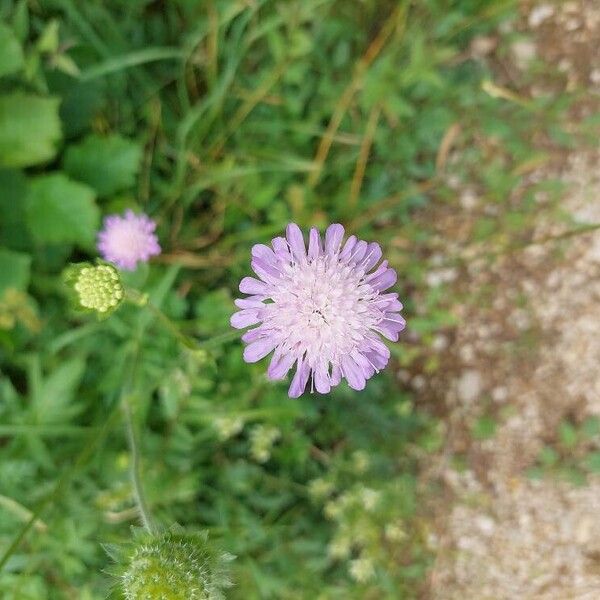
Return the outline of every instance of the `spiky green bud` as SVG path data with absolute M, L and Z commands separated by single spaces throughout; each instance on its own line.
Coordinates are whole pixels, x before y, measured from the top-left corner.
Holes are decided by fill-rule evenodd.
M 107 315 L 118 307 L 125 297 L 125 293 L 119 273 L 114 266 L 107 264 L 90 265 L 88 262 L 70 266 L 65 275 L 65 280 L 74 292 L 76 303 L 83 310 L 95 312 L 101 315 Z
M 127 553 L 119 552 L 119 562 L 123 563 L 120 572 L 115 573 L 120 580 L 121 590 L 126 600 L 222 600 L 223 596 L 223 589 L 230 587 L 231 583 L 228 574 L 228 564 L 234 557 L 214 549 L 208 542 L 207 533 L 187 533 L 178 527 L 169 531 L 157 534 L 136 534 L 136 541 Z

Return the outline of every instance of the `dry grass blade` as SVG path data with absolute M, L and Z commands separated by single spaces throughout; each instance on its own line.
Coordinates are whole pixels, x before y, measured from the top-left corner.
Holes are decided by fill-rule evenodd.
M 395 30 L 404 27 L 407 13 L 406 5 L 402 4 L 392 13 L 383 26 L 364 54 L 355 65 L 353 77 L 338 101 L 325 133 L 321 140 L 314 159 L 315 169 L 309 176 L 307 183 L 312 189 L 319 181 L 335 135 L 345 114 L 349 108 L 355 94 L 360 87 L 365 74 L 370 66 L 380 53 Z
M 351 211 L 355 211 L 357 204 L 365 173 L 365 172 L 381 111 L 381 106 L 377 105 L 371 110 L 361 145 L 360 151 L 351 185 L 349 197 L 349 207 Z

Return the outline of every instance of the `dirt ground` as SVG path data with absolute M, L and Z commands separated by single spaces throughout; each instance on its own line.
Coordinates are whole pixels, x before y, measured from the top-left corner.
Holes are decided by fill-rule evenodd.
M 592 415 L 600 417 L 600 229 L 563 240 L 533 245 L 497 260 L 492 266 L 473 259 L 465 275 L 452 284 L 463 298 L 487 298 L 486 302 L 466 302 L 457 309 L 460 325 L 449 337 L 436 340 L 441 362 L 450 366 L 452 384 L 448 386 L 448 372 L 426 392 L 445 407 L 445 445 L 425 475 L 442 483 L 443 493 L 430 542 L 437 556 L 428 596 L 433 600 L 600 600 L 600 477 L 591 475 L 582 486 L 551 475 L 536 480 L 528 475 L 546 445 L 556 444 L 559 425 L 567 420 L 576 426 Z M 520 20 L 505 27 L 525 34 L 511 46 L 510 68 L 525 70 L 534 60 L 557 65 L 560 77 L 531 82 L 530 94 L 586 89 L 573 122 L 600 107 L 600 1 L 523 2 Z M 540 217 L 533 239 L 543 239 L 578 225 L 600 223 L 600 147 L 567 151 L 531 173 L 529 183 L 552 178 L 563 181 L 564 191 L 560 205 L 570 224 Z M 476 192 L 463 189 L 457 221 L 468 220 L 479 204 Z M 483 414 L 492 415 L 497 427 L 494 434 L 479 440 L 469 432 Z M 485 53 L 494 41 L 478 40 L 473 51 Z M 456 467 L 456 456 L 462 457 L 461 469 Z M 597 450 L 592 441 L 587 451 Z

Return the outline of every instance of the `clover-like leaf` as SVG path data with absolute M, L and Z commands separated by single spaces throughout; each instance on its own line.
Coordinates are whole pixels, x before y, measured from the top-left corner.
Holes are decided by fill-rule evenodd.
M 0 167 L 25 167 L 35 165 L 52 159 L 56 153 L 56 147 L 61 138 L 61 129 L 58 111 L 60 99 L 51 97 L 41 97 L 20 92 L 0 96 Z
M 62 172 L 49 175 L 39 176 L 31 181 L 26 199 L 26 217 L 28 227 L 33 238 L 41 243 L 73 243 L 88 248 L 93 242 L 99 223 L 100 215 L 99 210 L 95 203 L 95 195 L 93 190 L 84 184 L 70 180 Z
M 140 166 L 141 154 L 141 149 L 140 145 L 119 135 L 100 136 L 92 133 L 81 144 L 70 146 L 65 154 L 64 169 L 70 176 L 93 187 L 100 197 L 109 196 L 119 191 L 133 187 Z

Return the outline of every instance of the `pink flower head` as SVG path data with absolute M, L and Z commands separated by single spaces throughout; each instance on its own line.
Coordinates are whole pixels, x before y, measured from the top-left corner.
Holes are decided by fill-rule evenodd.
M 262 244 L 253 246 L 251 266 L 259 278 L 247 277 L 242 279 L 238 289 L 249 296 L 234 302 L 241 310 L 232 316 L 231 325 L 237 328 L 259 325 L 243 334 L 242 340 L 247 343 L 243 358 L 248 362 L 256 362 L 274 351 L 268 370 L 268 377 L 273 380 L 283 379 L 295 363 L 296 369 L 288 394 L 293 399 L 302 395 L 312 375 L 311 389 L 326 394 L 344 378 L 353 389 L 363 390 L 367 380 L 387 364 L 391 354 L 379 335 L 396 342 L 406 323 L 399 311 L 403 308 L 396 293 L 383 293 L 397 281 L 396 273 L 385 260 L 376 268 L 383 254 L 378 243 L 367 243 L 351 235 L 342 246 L 345 229 L 339 223 L 327 227 L 324 243 L 316 227 L 310 229 L 308 250 L 300 228 L 294 223 L 287 225 L 286 236 L 272 239 L 272 248 Z
M 103 229 L 99 232 L 97 247 L 99 252 L 106 261 L 113 263 L 122 269 L 132 271 L 136 269 L 138 262 L 146 262 L 153 256 L 160 254 L 161 250 L 155 231 L 156 223 L 144 214 L 137 215 L 130 210 L 126 210 L 124 216 L 116 215 L 105 216 Z

